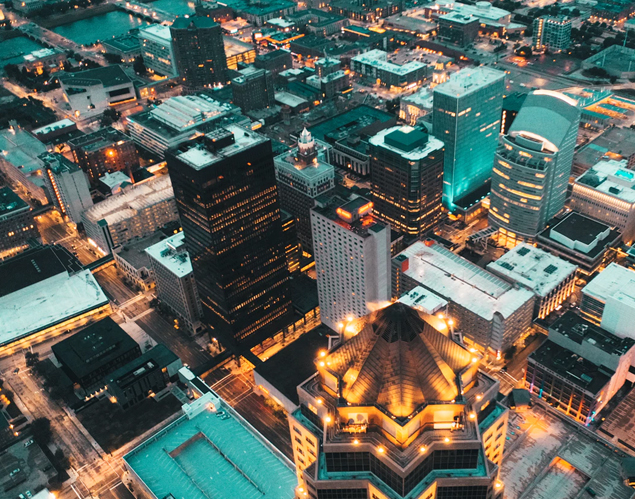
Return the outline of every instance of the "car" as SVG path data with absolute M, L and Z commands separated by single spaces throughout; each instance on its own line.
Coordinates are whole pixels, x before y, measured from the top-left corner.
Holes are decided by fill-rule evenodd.
M 20 369 L 21 368 L 17 368 L 15 369 L 14 369 L 13 373 L 15 374 L 19 373 Z
M 28 447 L 34 443 L 34 440 L 32 439 L 27 440 L 24 444 L 24 447 Z

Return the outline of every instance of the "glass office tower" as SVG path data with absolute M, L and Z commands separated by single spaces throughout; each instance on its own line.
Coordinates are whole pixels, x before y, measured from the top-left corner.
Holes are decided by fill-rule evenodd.
M 451 211 L 466 210 L 473 203 L 486 195 L 499 133 L 506 73 L 484 67 L 464 69 L 453 75 L 449 81 L 435 87 L 433 102 L 433 134 L 445 144 L 443 204 Z
M 213 328 L 213 334 L 226 344 L 238 350 L 251 347 L 286 326 L 291 312 L 291 306 L 288 289 L 288 275 L 271 145 L 269 139 L 235 125 L 230 125 L 189 141 L 167 154 L 166 158 L 188 250 L 202 303 L 205 322 Z

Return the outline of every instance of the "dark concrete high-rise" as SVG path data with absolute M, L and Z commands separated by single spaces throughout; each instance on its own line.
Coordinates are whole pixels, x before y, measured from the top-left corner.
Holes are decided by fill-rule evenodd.
M 444 144 L 421 129 L 408 126 L 397 126 L 381 131 L 369 140 L 371 151 L 371 184 L 374 215 L 400 232 L 420 236 L 440 222 L 442 210 Z
M 179 74 L 187 88 L 194 89 L 213 85 L 217 83 L 227 83 L 227 64 L 222 33 L 220 25 L 207 17 L 193 16 L 191 17 L 178 17 L 170 27 L 174 57 Z
M 233 101 L 235 105 L 239 106 L 243 113 L 256 110 L 264 109 L 275 105 L 274 86 L 272 73 L 266 70 L 250 67 L 241 71 L 241 75 L 231 80 L 231 84 L 233 93 Z
M 268 139 L 234 124 L 187 142 L 167 154 L 166 158 L 188 250 L 202 303 L 205 323 L 213 329 L 212 334 L 235 351 L 249 348 L 285 327 L 290 317 L 291 305 L 288 289 L 288 273 L 271 144 Z

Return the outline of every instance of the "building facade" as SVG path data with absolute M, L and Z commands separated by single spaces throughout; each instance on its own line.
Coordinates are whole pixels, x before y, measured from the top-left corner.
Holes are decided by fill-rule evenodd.
M 59 153 L 45 153 L 39 157 L 44 166 L 46 184 L 54 204 L 61 213 L 66 216 L 75 224 L 80 223 L 82 213 L 94 205 L 89 190 L 90 186 L 85 173 L 75 164 Z
M 444 206 L 452 211 L 468 209 L 473 194 L 483 189 L 487 192 L 488 182 L 491 176 L 492 164 L 497 145 L 505 83 L 505 73 L 483 67 L 464 69 L 455 74 L 446 82 L 435 87 L 433 101 L 433 129 L 435 136 L 445 144 L 444 177 Z
M 311 210 L 315 205 L 315 199 L 319 196 L 328 192 L 335 187 L 335 174 L 334 169 L 330 162 L 330 146 L 313 138 L 305 128 L 299 137 L 297 147 L 275 158 L 276 181 L 278 185 L 281 208 L 291 214 L 297 221 L 298 238 L 304 250 L 313 253 L 313 242 L 311 230 Z
M 31 206 L 24 201 L 8 187 L 0 187 L 0 260 L 10 257 L 28 248 L 30 240 L 37 240 L 40 236 L 39 231 L 34 219 Z
M 352 58 L 350 63 L 352 71 L 375 82 L 376 81 L 383 86 L 402 88 L 419 85 L 428 77 L 428 66 L 418 61 L 414 61 L 401 65 L 396 64 L 388 61 L 388 53 L 379 49 L 374 49 Z
M 136 239 L 146 237 L 154 233 L 158 229 L 179 220 L 174 194 L 169 176 L 160 176 L 123 188 L 121 193 L 112 196 L 83 212 L 82 219 L 87 237 L 105 254 L 111 253 L 113 249 Z
M 390 297 L 390 227 L 375 221 L 371 215 L 373 204 L 366 199 L 359 197 L 349 201 L 335 197 L 324 205 L 318 205 L 311 213 L 311 223 L 314 241 L 314 256 L 316 264 L 321 321 L 335 331 L 341 333 L 347 322 L 366 315 L 381 303 L 385 303 Z
M 178 75 L 176 63 L 172 47 L 172 39 L 169 27 L 161 24 L 156 24 L 139 30 L 138 37 L 144 63 L 147 68 L 154 72 L 167 77 L 174 77 Z
M 288 273 L 283 241 L 280 210 L 270 140 L 237 126 L 229 126 L 183 144 L 167 155 L 169 174 L 172 179 L 186 243 L 202 302 L 205 322 L 214 328 L 216 336 L 230 348 L 249 348 L 286 327 L 292 309 L 288 291 Z
M 551 51 L 560 51 L 568 49 L 571 43 L 571 38 L 572 20 L 564 16 L 542 16 L 533 20 L 533 33 L 532 44 L 534 49 L 539 50 L 547 49 Z
M 423 129 L 406 126 L 398 126 L 381 131 L 369 140 L 371 156 L 371 183 L 373 206 L 373 214 L 396 230 L 407 234 L 421 236 L 440 222 L 442 210 L 444 147 L 441 141 L 428 135 Z
M 395 303 L 354 322 L 340 344 L 330 351 L 322 350 L 315 362 L 318 372 L 298 387 L 300 407 L 288 416 L 295 463 L 299 482 L 295 497 L 363 499 L 382 499 L 411 497 L 437 499 L 501 499 L 504 486 L 497 479 L 507 428 L 507 410 L 495 402 L 498 384 L 478 371 L 480 358 L 444 335 L 445 322 L 436 317 L 421 313 L 401 303 Z M 410 366 L 426 366 L 425 370 L 415 372 Z M 486 451 L 483 437 L 488 441 Z M 381 379 L 392 379 L 390 384 Z
M 233 96 L 233 103 L 239 107 L 243 113 L 255 110 L 265 109 L 275 105 L 275 100 L 273 80 L 273 76 L 268 70 L 250 68 L 241 71 L 241 76 L 231 79 L 231 84 Z
M 598 163 L 584 174 L 577 178 L 573 184 L 571 203 L 571 208 L 579 212 L 604 223 L 618 228 L 622 233 L 623 241 L 629 245 L 635 238 L 635 173 L 628 168 L 627 161 L 606 160 Z
M 100 177 L 107 173 L 112 173 L 118 171 L 122 171 L 132 178 L 132 171 L 139 167 L 138 155 L 134 142 L 126 135 L 111 126 L 70 140 L 68 143 L 73 155 L 74 160 L 87 175 L 92 186 L 97 186 Z
M 178 73 L 187 88 L 192 89 L 212 86 L 216 84 L 225 84 L 227 80 L 227 64 L 222 33 L 220 25 L 207 17 L 194 16 L 190 17 L 178 17 L 170 27 L 172 42 L 172 48 Z
M 549 221 L 564 208 L 569 178 L 571 171 L 580 118 L 580 112 L 574 100 L 558 92 L 538 90 L 529 95 L 515 119 L 507 135 L 501 136 L 492 171 L 491 199 L 489 217 L 490 226 L 498 228 L 500 233 L 499 244 L 514 245 L 521 241 L 533 242 Z
M 454 12 L 449 13 L 438 17 L 438 36 L 443 40 L 459 46 L 464 47 L 472 43 L 478 37 L 480 25 L 479 18 L 472 15 L 466 15 Z
M 203 328 L 201 321 L 202 315 L 202 307 L 192 268 L 192 264 L 186 249 L 184 240 L 185 236 L 183 232 L 178 233 L 147 248 L 146 252 L 150 259 L 150 263 L 156 286 L 157 299 L 172 312 L 178 316 L 179 328 L 194 334 L 201 332 Z

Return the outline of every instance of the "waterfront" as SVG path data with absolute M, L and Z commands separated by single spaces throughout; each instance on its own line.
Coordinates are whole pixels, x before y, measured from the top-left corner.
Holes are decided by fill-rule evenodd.
M 23 56 L 32 52 L 43 48 L 42 45 L 26 37 L 22 36 L 0 42 L 0 66 L 4 66 L 8 64 L 19 64 L 23 62 Z
M 149 7 L 171 13 L 175 15 L 182 15 L 193 14 L 195 11 L 195 4 L 193 1 L 181 0 L 157 0 L 147 4 Z
M 59 26 L 53 29 L 54 32 L 81 45 L 89 45 L 99 41 L 103 41 L 126 33 L 132 29 L 146 25 L 151 24 L 142 19 L 121 11 L 113 11 L 108 13 L 77 21 L 72 23 Z

